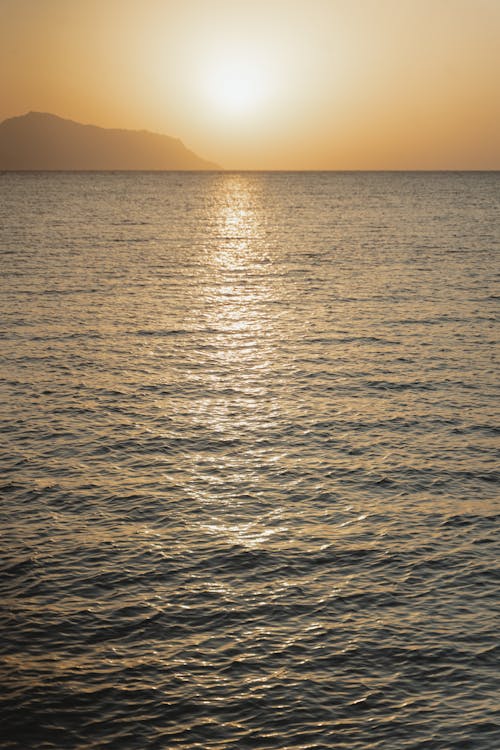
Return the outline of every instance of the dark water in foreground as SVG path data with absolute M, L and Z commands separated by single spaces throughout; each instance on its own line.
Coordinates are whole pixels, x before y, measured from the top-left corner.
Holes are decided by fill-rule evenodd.
M 495 315 L 498 310 L 499 174 L 156 174 L 0 174 L 0 243 L 2 262 L 2 543 L 0 575 L 2 748 L 315 749 L 494 749 L 500 747 L 498 708 L 498 421 L 495 417 Z

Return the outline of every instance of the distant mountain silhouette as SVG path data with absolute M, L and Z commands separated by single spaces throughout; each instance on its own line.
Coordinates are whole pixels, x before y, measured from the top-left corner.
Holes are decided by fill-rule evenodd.
M 179 139 L 146 131 L 107 129 L 96 126 L 82 124 L 47 113 L 30 112 L 24 115 L 7 119 L 0 124 L 0 170 L 201 170 L 220 169 L 217 165 L 204 160 L 186 148 Z

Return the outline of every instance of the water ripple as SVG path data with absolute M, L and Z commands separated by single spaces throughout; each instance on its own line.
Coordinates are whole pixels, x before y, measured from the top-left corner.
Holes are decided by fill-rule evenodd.
M 187 750 L 342 750 L 493 749 L 500 746 L 498 707 L 498 435 L 494 324 L 497 298 L 493 269 L 499 244 L 496 208 L 498 174 L 33 174 L 3 175 L 0 185 L 0 252 L 3 261 L 2 342 L 3 353 L 0 464 L 2 551 L 0 557 L 2 746 L 7 749 L 180 748 Z

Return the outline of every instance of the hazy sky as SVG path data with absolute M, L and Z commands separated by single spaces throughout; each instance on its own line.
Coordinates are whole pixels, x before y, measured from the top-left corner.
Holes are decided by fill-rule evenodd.
M 197 153 L 228 168 L 273 169 L 500 169 L 500 0 L 0 0 L 0 120 L 32 110 L 47 111 L 69 118 L 105 126 L 147 129 L 179 137 Z

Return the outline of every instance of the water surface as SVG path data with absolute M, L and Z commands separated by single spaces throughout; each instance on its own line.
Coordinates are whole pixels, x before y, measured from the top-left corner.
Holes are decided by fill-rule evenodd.
M 495 352 L 497 337 L 500 174 L 496 173 L 281 173 L 0 174 L 0 248 L 2 259 L 2 548 L 0 569 L 3 748 L 145 748 L 198 750 L 293 749 L 395 750 L 424 748 L 490 750 L 500 746 L 498 723 L 498 419 Z

